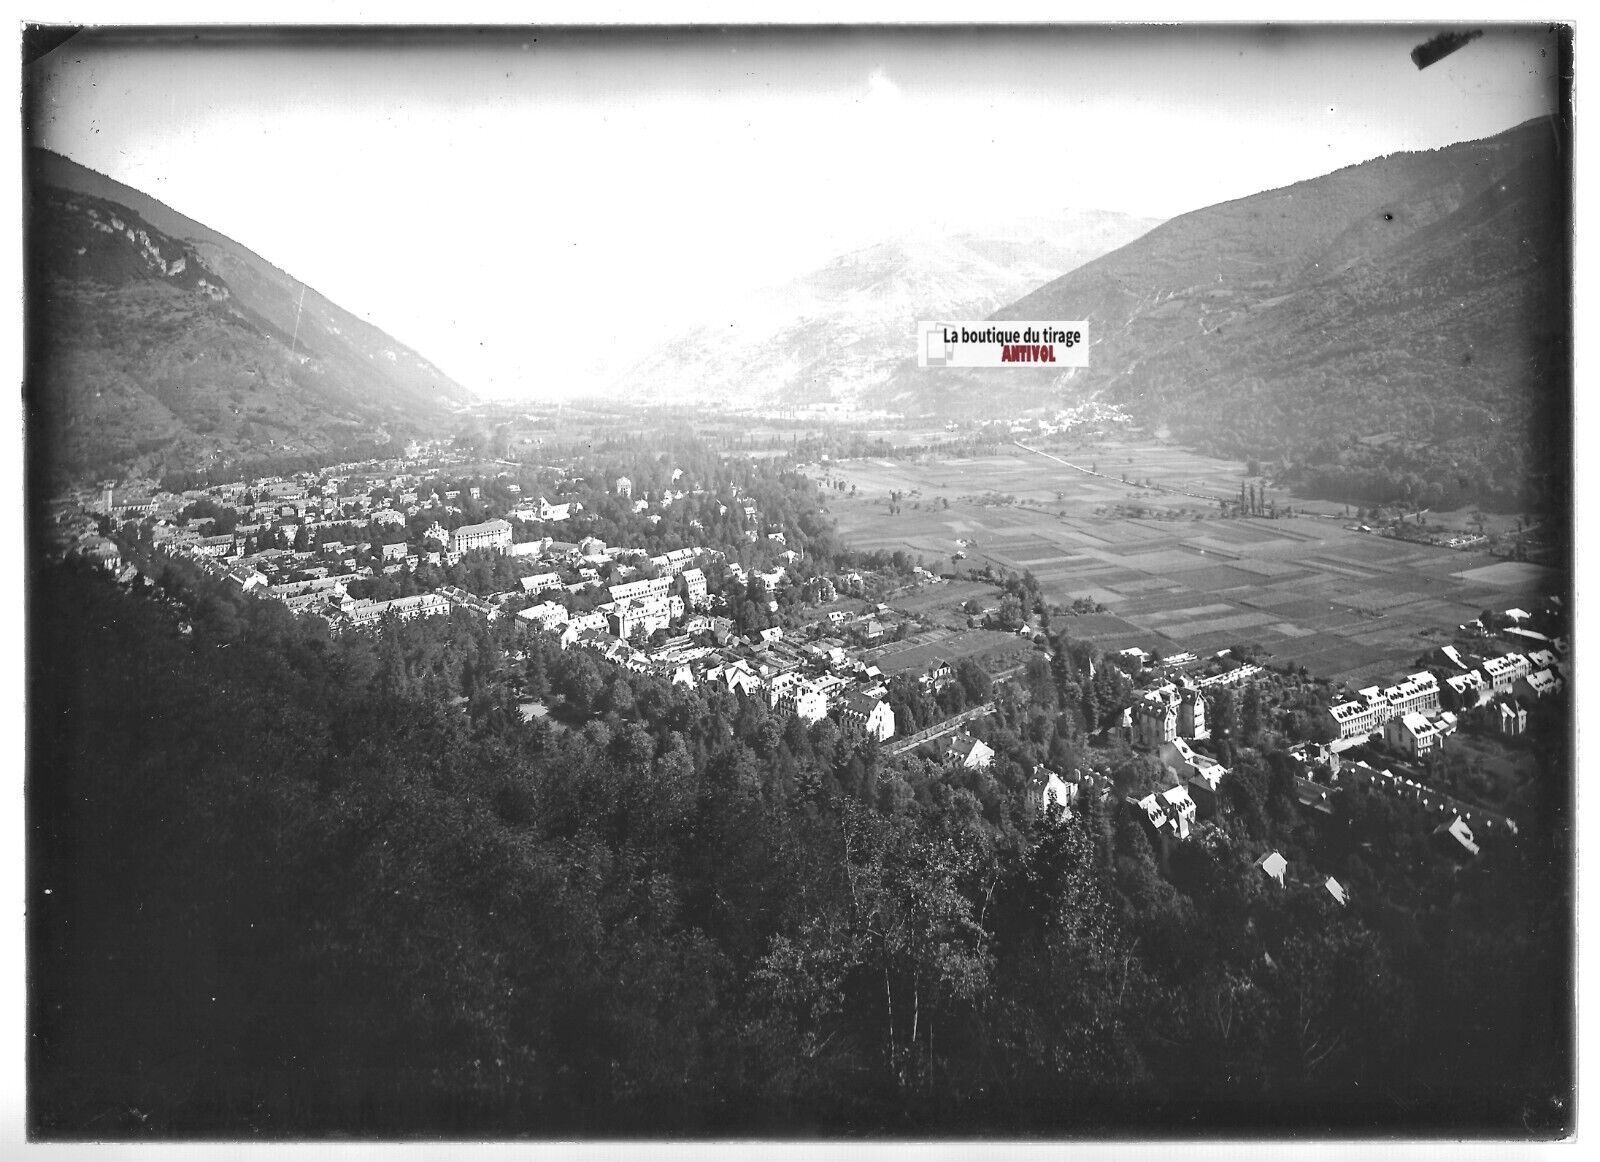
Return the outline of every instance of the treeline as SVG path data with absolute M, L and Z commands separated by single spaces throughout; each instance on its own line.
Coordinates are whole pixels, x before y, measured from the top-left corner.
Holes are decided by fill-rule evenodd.
M 1211 838 L 1163 848 L 1129 810 L 1090 798 L 1066 825 L 1031 819 L 1024 796 L 1033 761 L 1105 767 L 1121 795 L 1160 777 L 1149 757 L 1088 741 L 1127 690 L 1127 676 L 1058 632 L 1013 687 L 991 691 L 963 670 L 961 699 L 990 694 L 997 713 L 972 724 L 1000 753 L 993 772 L 954 772 L 914 757 L 899 761 L 827 720 L 809 727 L 748 697 L 677 687 L 461 614 L 332 638 L 271 602 L 233 600 L 202 577 L 181 594 L 193 630 L 180 635 L 167 606 L 91 575 L 53 567 L 35 576 L 29 707 L 29 1119 L 41 1137 L 285 1136 L 1031 1133 L 1327 1125 L 1359 1130 L 1544 1132 L 1568 1124 L 1570 915 L 1563 753 L 1546 756 L 1548 809 L 1530 819 L 1521 842 L 1458 874 L 1426 850 L 1427 829 L 1391 800 L 1359 796 L 1337 824 L 1306 822 L 1281 763 L 1241 749 L 1237 787 Z M 1299 867 L 1338 867 L 1354 895 L 1343 910 L 1313 887 L 1276 889 L 1250 863 L 1269 844 Z M 543 700 L 550 714 L 524 722 L 518 698 Z

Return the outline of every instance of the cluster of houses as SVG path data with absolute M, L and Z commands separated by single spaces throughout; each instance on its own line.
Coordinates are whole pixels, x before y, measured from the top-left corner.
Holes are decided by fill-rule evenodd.
M 1007 422 L 1007 431 L 1013 436 L 1045 437 L 1072 433 L 1076 429 L 1086 425 L 1097 427 L 1132 424 L 1132 418 L 1118 406 L 1106 404 L 1096 399 L 1065 409 L 1059 409 L 1047 417 L 1018 419 Z M 946 425 L 947 430 L 954 430 L 958 425 L 952 422 Z
M 748 640 L 736 637 L 731 620 L 710 614 L 711 591 L 703 566 L 722 553 L 689 547 L 650 557 L 642 550 L 610 548 L 593 536 L 571 544 L 548 537 L 519 542 L 513 521 L 501 518 L 447 529 L 436 521 L 422 534 L 420 548 L 405 540 L 369 544 L 372 524 L 403 530 L 419 510 L 464 499 L 459 492 L 428 491 L 413 474 L 397 471 L 378 480 L 371 494 L 339 495 L 349 475 L 274 477 L 175 494 L 154 493 L 119 500 L 107 489 L 86 512 L 82 503 L 64 505 L 84 526 L 67 525 L 79 552 L 117 573 L 124 566 L 117 545 L 96 532 L 93 510 L 116 520 L 154 518 L 149 525 L 155 551 L 181 557 L 247 594 L 280 602 L 296 615 L 323 618 L 334 631 L 466 610 L 488 621 L 500 617 L 509 597 L 534 601 L 517 615 L 530 625 L 557 635 L 562 647 L 588 648 L 617 664 L 662 674 L 679 684 L 719 683 L 813 722 L 831 714 L 842 724 L 884 741 L 896 730 L 882 674 L 832 638 L 796 646 L 773 627 Z M 453 586 L 387 600 L 354 597 L 349 586 L 359 580 L 433 564 L 453 564 L 476 550 L 528 559 L 536 569 L 510 593 L 479 596 Z M 241 519 L 230 533 L 212 535 L 208 518 L 179 519 L 184 509 L 203 496 L 236 509 Z M 550 522 L 570 519 L 578 502 L 556 505 L 543 498 L 519 503 L 509 517 Z M 735 564 L 726 566 L 731 580 L 774 594 L 786 576 L 785 565 L 749 574 Z M 585 612 L 570 612 L 561 594 L 602 588 L 602 566 L 613 580 L 599 602 Z M 994 754 L 980 741 L 964 735 L 955 761 L 984 766 Z M 318 532 L 316 547 L 293 548 L 295 533 L 308 526 Z M 833 610 L 828 629 L 843 629 L 856 618 Z M 632 499 L 633 483 L 625 476 L 615 481 L 617 495 Z M 682 496 L 667 490 L 654 501 L 663 508 Z M 760 521 L 753 501 L 742 500 L 748 520 Z M 799 555 L 785 549 L 778 560 L 792 564 Z M 871 641 L 874 619 L 861 632 Z M 331 537 L 347 525 L 350 537 Z
M 1528 707 L 1563 692 L 1567 683 L 1563 642 L 1552 642 L 1553 648 L 1542 648 L 1523 653 L 1511 652 L 1484 658 L 1470 658 L 1451 645 L 1434 652 L 1434 670 L 1418 672 L 1388 687 L 1369 687 L 1327 708 L 1327 714 L 1339 742 L 1362 742 L 1381 730 L 1387 743 L 1413 758 L 1427 755 L 1442 745 L 1444 739 L 1463 724 L 1507 736 L 1518 736 L 1526 731 Z
M 610 662 L 638 672 L 654 673 L 682 687 L 719 685 L 732 692 L 764 699 L 769 708 L 815 722 L 831 714 L 842 724 L 882 741 L 895 735 L 894 716 L 885 698 L 887 687 L 880 670 L 834 644 L 786 640 L 782 628 L 773 627 L 744 638 L 734 633 L 732 620 L 707 613 L 707 582 L 702 569 L 681 560 L 666 562 L 659 576 L 610 586 L 610 600 L 583 614 L 571 614 L 559 602 L 543 601 L 521 612 L 518 617 L 556 636 L 561 647 L 591 650 Z M 781 570 L 759 576 L 764 586 L 776 586 L 783 576 Z M 653 645 L 635 644 L 663 629 L 669 633 Z M 680 575 L 688 600 L 671 591 Z
M 1526 703 L 1558 694 L 1566 681 L 1558 647 L 1470 660 L 1452 646 L 1437 652 L 1437 670 L 1422 670 L 1386 687 L 1372 686 L 1325 708 L 1336 737 L 1331 744 L 1301 743 L 1290 752 L 1308 772 L 1314 763 L 1341 773 L 1340 753 L 1380 735 L 1407 758 L 1426 756 L 1464 721 L 1512 735 L 1526 728 Z M 1236 684 L 1253 678 L 1260 667 L 1242 666 L 1206 678 L 1193 678 L 1182 672 L 1195 662 L 1188 654 L 1168 659 L 1165 665 L 1135 647 L 1121 652 L 1139 667 L 1150 665 L 1153 679 L 1123 712 L 1120 728 L 1132 743 L 1152 753 L 1167 774 L 1162 787 L 1123 800 L 1160 846 L 1187 840 L 1219 807 L 1219 790 L 1231 772 L 1192 744 L 1210 737 L 1205 691 L 1220 684 Z M 1463 861 L 1479 853 L 1483 834 L 1516 835 L 1516 824 L 1506 816 L 1455 799 L 1403 773 L 1374 768 L 1364 761 L 1342 763 L 1342 773 L 1336 775 L 1337 785 L 1369 786 L 1414 802 L 1440 819 L 1432 834 L 1442 852 Z M 1095 788 L 1095 776 L 1074 771 L 1071 779 L 1041 768 L 1029 784 L 1030 805 L 1068 815 L 1086 787 Z M 1330 816 L 1336 787 L 1304 777 L 1296 777 L 1296 794 L 1302 809 Z M 1282 854 L 1272 850 L 1256 861 L 1265 878 L 1284 886 L 1294 876 Z M 1343 905 L 1349 893 L 1330 876 L 1304 881 Z M 1109 786 L 1100 787 L 1101 798 L 1109 801 Z
M 154 551 L 185 559 L 243 592 L 279 600 L 296 613 L 324 617 L 334 629 L 371 624 L 391 615 L 407 620 L 463 607 L 489 619 L 499 616 L 507 593 L 482 598 L 445 585 L 433 593 L 380 601 L 352 597 L 348 587 L 357 580 L 418 570 L 421 565 L 454 566 L 468 553 L 485 550 L 546 563 L 549 571 L 522 580 L 524 595 L 560 586 L 563 569 L 573 591 L 600 585 L 599 567 L 609 564 L 615 577 L 636 571 L 623 560 L 643 561 L 643 551 L 614 552 L 593 536 L 568 544 L 548 537 L 519 541 L 512 519 L 492 519 L 448 529 L 437 520 L 419 536 L 405 535 L 420 512 L 462 513 L 464 502 L 483 500 L 479 485 L 441 491 L 410 469 L 421 466 L 402 459 L 339 465 L 327 473 L 265 478 L 169 493 L 147 482 L 135 482 L 119 492 L 109 484 L 62 498 L 52 508 L 59 554 L 81 556 L 114 573 L 127 573 L 118 544 L 99 534 L 99 519 L 144 521 Z M 648 634 L 683 616 L 684 601 L 640 584 L 620 610 L 621 624 L 614 627 L 624 639 L 641 629 Z M 686 573 L 689 604 L 704 604 L 708 595 L 704 573 L 688 568 L 702 551 L 681 549 L 651 560 L 665 579 Z M 541 496 L 537 501 L 518 500 L 509 518 L 562 522 L 583 508 L 579 501 L 553 504 Z M 237 515 L 227 532 L 216 529 L 214 519 L 195 515 L 191 506 L 206 499 Z M 518 497 L 521 486 L 501 480 L 505 493 Z M 430 462 L 436 470 L 451 458 L 434 455 Z M 676 497 L 670 492 L 657 498 L 664 507 Z

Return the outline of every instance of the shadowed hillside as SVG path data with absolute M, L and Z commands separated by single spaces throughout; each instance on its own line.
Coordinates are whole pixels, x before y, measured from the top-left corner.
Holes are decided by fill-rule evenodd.
M 1336 495 L 1363 488 L 1437 507 L 1469 501 L 1529 505 L 1548 495 L 1547 466 L 1566 460 L 1568 285 L 1570 271 L 1563 149 L 1552 123 L 1536 120 L 1486 140 L 1380 158 L 1306 182 L 1189 213 L 1021 298 L 995 315 L 1012 319 L 1089 319 L 1093 338 L 1091 366 L 1073 385 L 1129 406 L 1146 423 L 1213 454 L 1277 461 L 1279 478 Z M 1007 372 L 1002 382 L 1023 388 L 1027 372 Z
M 421 357 L 241 246 L 140 193 L 46 150 L 30 150 L 27 248 L 28 382 L 32 436 L 57 478 L 102 474 L 134 467 L 151 473 L 255 454 L 333 451 L 415 429 L 468 397 L 466 391 Z

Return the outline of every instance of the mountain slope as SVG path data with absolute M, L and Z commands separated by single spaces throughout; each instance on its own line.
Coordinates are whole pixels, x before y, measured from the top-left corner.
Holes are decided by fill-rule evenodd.
M 1434 505 L 1466 500 L 1527 503 L 1539 492 L 1544 459 L 1564 460 L 1569 261 L 1563 159 L 1550 123 L 1537 120 L 1482 141 L 1377 159 L 1315 179 L 1185 215 L 995 312 L 1002 319 L 1088 318 L 1092 328 L 1091 366 L 1073 385 L 1128 407 L 1147 423 L 1213 452 L 1288 461 L 1287 476 L 1335 490 L 1373 473 L 1385 474 L 1394 493 Z
M 469 395 L 426 360 L 233 241 L 135 190 L 48 151 L 33 149 L 28 155 L 27 251 L 28 391 L 33 432 L 57 477 L 105 474 L 130 467 L 161 471 L 268 453 L 330 452 L 419 427 Z
M 1104 253 L 1152 228 L 1156 221 L 1097 211 L 1071 211 L 1047 219 L 1019 221 L 978 233 L 927 228 L 845 255 L 789 283 L 759 292 L 713 321 L 678 336 L 624 375 L 622 384 L 672 397 L 775 407 L 830 405 L 872 409 L 897 406 L 895 397 L 916 393 L 918 385 L 901 386 L 886 395 L 884 387 L 914 346 L 916 320 L 930 317 L 979 318 L 1064 269 Z

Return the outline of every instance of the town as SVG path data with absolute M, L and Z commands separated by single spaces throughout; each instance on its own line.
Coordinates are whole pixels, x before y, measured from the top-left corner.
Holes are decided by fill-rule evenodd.
M 1559 597 L 1532 613 L 1515 607 L 1454 628 L 1457 642 L 1418 659 L 1420 669 L 1389 685 L 1347 691 L 1235 650 L 1159 657 L 1139 647 L 1079 653 L 1084 684 L 1109 667 L 1115 704 L 1098 706 L 1076 763 L 1043 763 L 1002 742 L 1006 732 L 980 720 L 1027 699 L 1029 657 L 1041 667 L 1052 645 L 1045 599 L 1021 590 L 1029 611 L 1022 620 L 967 602 L 969 630 L 938 626 L 896 607 L 890 592 L 915 593 L 953 580 L 907 562 L 881 572 L 840 567 L 822 541 L 808 555 L 801 527 L 762 514 L 751 484 L 810 490 L 809 466 L 770 460 L 696 475 L 652 463 L 650 488 L 589 461 L 514 473 L 438 442 L 400 457 L 170 492 L 145 480 L 60 497 L 51 507 L 55 552 L 147 589 L 175 563 L 245 599 L 275 602 L 335 635 L 452 614 L 517 628 L 499 639 L 508 662 L 523 661 L 532 639 L 683 688 L 718 687 L 809 725 L 825 720 L 884 746 L 887 758 L 913 754 L 969 772 L 1009 761 L 1025 812 L 1069 816 L 1085 794 L 1132 810 L 1161 841 L 1190 839 L 1234 799 L 1226 790 L 1235 745 L 1269 740 L 1292 767 L 1295 800 L 1311 819 L 1332 817 L 1337 795 L 1365 787 L 1418 804 L 1443 858 L 1471 859 L 1486 841 L 1513 841 L 1519 828 L 1502 789 L 1462 793 L 1443 760 L 1452 739 L 1515 740 L 1556 729 L 1568 677 L 1566 623 Z M 1264 851 L 1257 863 L 1279 882 L 1298 876 L 1346 899 L 1344 886 L 1312 866 L 1292 870 L 1278 851 Z M 939 644 L 985 633 L 987 670 Z M 508 688 L 525 720 L 551 713 L 512 676 Z M 621 527 L 646 532 L 650 546 L 608 544 L 596 533 Z

